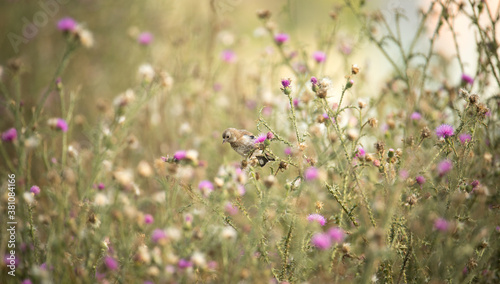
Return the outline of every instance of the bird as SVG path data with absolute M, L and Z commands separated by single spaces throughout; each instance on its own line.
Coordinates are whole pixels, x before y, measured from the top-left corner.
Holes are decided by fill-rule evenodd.
M 223 139 L 222 144 L 227 143 L 231 144 L 232 149 L 245 158 L 250 158 L 254 156 L 258 161 L 260 166 L 263 167 L 270 161 L 276 160 L 270 155 L 260 150 L 258 146 L 255 141 L 257 137 L 250 132 L 246 130 L 241 130 L 233 128 L 227 128 L 222 134 Z

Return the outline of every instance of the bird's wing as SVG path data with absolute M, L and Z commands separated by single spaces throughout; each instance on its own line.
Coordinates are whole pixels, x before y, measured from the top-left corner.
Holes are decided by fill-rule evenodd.
M 255 136 L 250 132 L 246 130 L 239 130 L 240 134 L 249 136 L 255 138 Z

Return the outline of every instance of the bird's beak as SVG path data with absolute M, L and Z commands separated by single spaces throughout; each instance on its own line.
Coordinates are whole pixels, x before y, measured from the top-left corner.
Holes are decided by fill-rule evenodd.
M 227 140 L 223 139 L 222 143 L 223 145 L 226 141 Z

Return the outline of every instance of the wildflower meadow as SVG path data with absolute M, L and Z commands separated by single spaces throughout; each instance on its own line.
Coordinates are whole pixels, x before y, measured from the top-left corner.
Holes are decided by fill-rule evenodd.
M 2 1 L 0 11 L 0 224 L 0 283 L 470 283 L 500 283 L 500 2 L 492 0 L 431 0 L 245 1 L 241 0 L 125 1 L 120 2 L 51 0 L 31 1 Z

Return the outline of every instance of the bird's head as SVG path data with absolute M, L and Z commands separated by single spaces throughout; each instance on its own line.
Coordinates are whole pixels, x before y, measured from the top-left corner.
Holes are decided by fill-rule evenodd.
M 223 142 L 221 143 L 227 143 L 225 142 L 231 143 L 236 142 L 237 138 L 237 131 L 239 130 L 232 128 L 227 128 L 222 134 Z

